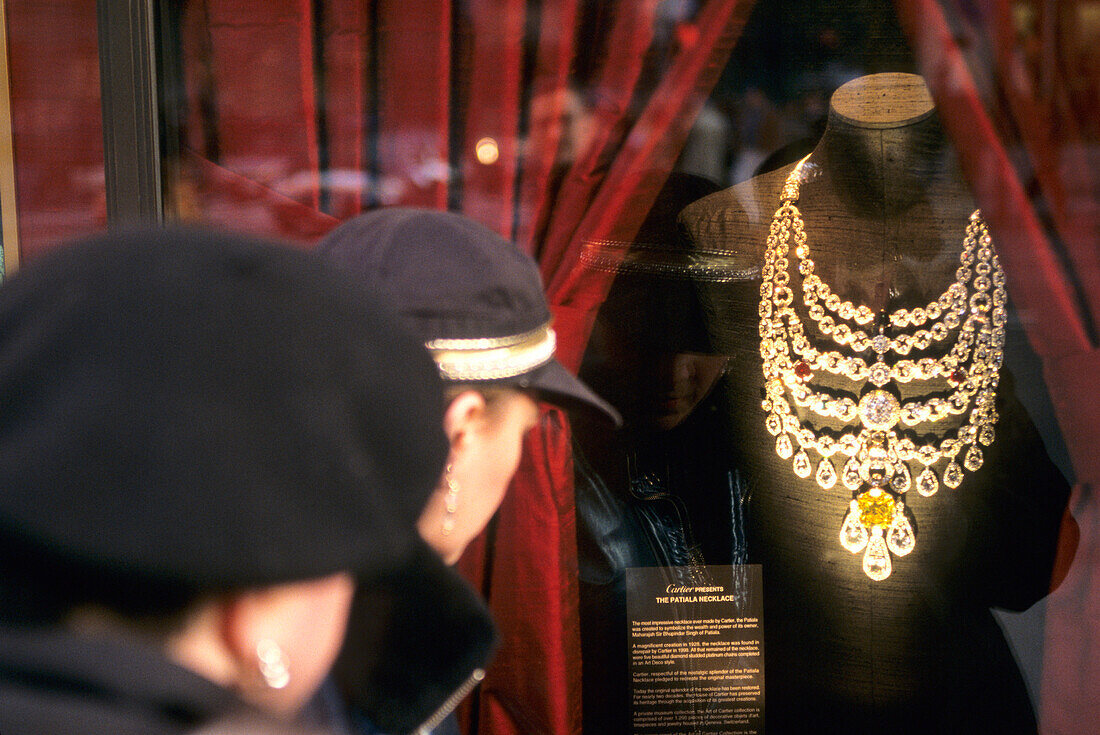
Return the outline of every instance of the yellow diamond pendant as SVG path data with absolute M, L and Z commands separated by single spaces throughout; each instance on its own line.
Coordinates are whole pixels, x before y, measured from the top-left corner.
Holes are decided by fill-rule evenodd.
M 915 533 L 904 511 L 904 505 L 880 487 L 872 487 L 852 500 L 840 531 L 839 542 L 845 549 L 853 553 L 863 552 L 862 567 L 866 575 L 874 581 L 882 581 L 892 574 L 891 552 L 899 556 L 908 555 L 915 547 Z
M 878 488 L 874 488 L 864 492 L 856 499 L 860 512 L 860 523 L 869 528 L 876 526 L 884 528 L 889 526 L 894 517 L 895 503 L 894 499 L 887 493 Z

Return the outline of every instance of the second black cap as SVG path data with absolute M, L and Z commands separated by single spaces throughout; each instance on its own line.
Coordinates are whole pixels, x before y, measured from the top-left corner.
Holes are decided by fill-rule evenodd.
M 320 243 L 319 252 L 344 267 L 375 293 L 380 294 L 404 319 L 407 326 L 430 350 L 445 380 L 463 383 L 492 383 L 534 389 L 547 400 L 566 407 L 592 408 L 617 424 L 621 422 L 618 412 L 553 359 L 556 339 L 538 268 L 532 259 L 492 230 L 460 214 L 412 208 L 387 208 L 355 217 L 336 228 Z

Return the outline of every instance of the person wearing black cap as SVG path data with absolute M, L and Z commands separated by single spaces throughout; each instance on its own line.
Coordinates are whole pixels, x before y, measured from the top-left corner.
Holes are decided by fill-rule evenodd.
M 411 673 L 408 659 L 419 650 L 395 632 L 407 609 L 417 609 L 425 646 L 482 615 L 462 607 L 464 586 L 419 539 L 415 522 L 442 472 L 448 444 L 441 430 L 443 395 L 435 367 L 419 343 L 402 333 L 394 318 L 330 264 L 298 250 L 246 238 L 184 228 L 106 234 L 59 249 L 26 267 L 0 289 L 0 640 L 0 734 L 151 735 L 191 732 L 290 732 L 285 719 L 311 697 L 338 652 L 354 590 L 376 602 L 374 656 L 363 664 L 376 683 L 375 710 L 415 714 L 436 697 L 432 682 Z
M 520 460 L 523 435 L 538 422 L 537 401 L 546 401 L 567 409 L 580 409 L 618 425 L 618 413 L 554 360 L 555 334 L 537 266 L 532 259 L 490 229 L 455 213 L 407 208 L 376 210 L 345 222 L 322 240 L 318 249 L 324 258 L 336 262 L 395 309 L 413 334 L 428 348 L 446 385 L 447 404 L 442 422 L 450 447 L 446 469 L 418 524 L 422 536 L 448 564 L 456 562 L 468 544 L 484 529 L 502 501 Z M 353 709 L 358 695 L 346 676 L 361 656 L 346 650 L 339 671 L 343 696 Z M 452 718 L 438 732 L 457 731 Z M 358 732 L 373 732 L 370 725 L 359 723 Z M 353 613 L 351 625 L 355 629 L 359 618 Z
M 538 269 L 533 260 L 489 228 L 456 213 L 408 208 L 392 208 L 373 211 L 344 222 L 321 241 L 318 250 L 324 257 L 341 265 L 359 281 L 394 307 L 413 334 L 420 338 L 431 353 L 449 389 L 444 425 L 451 446 L 447 470 L 419 521 L 422 535 L 448 563 L 456 562 L 468 543 L 482 531 L 501 502 L 519 461 L 523 434 L 537 422 L 536 399 L 568 408 L 579 408 L 618 424 L 619 413 L 554 360 L 555 336 Z

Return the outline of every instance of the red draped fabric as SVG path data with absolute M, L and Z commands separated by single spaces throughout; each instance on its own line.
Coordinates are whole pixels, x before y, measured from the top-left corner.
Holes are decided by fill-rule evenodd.
M 528 254 L 534 254 L 536 236 L 548 216 L 553 198 L 550 185 L 556 162 L 571 159 L 571 152 L 561 152 L 562 143 L 568 148 L 575 144 L 574 135 L 563 124 L 563 118 L 570 113 L 569 104 L 576 101 L 569 87 L 569 70 L 575 52 L 578 0 L 563 0 L 543 5 L 537 42 L 536 69 L 531 82 L 524 169 L 519 193 L 521 204 L 516 213 L 515 241 Z
M 320 236 L 338 222 L 319 211 L 320 181 L 315 79 L 312 68 L 314 26 L 310 0 L 193 0 L 187 3 L 180 32 L 184 51 L 184 80 L 188 113 L 182 134 L 184 181 L 168 185 L 184 198 L 184 211 L 197 210 L 206 221 L 246 230 L 303 238 Z
M 575 549 L 575 515 L 571 472 L 562 470 L 569 467 L 570 435 L 563 413 L 544 407 L 540 431 L 531 432 L 525 441 L 524 453 L 514 486 L 510 490 L 488 535 L 472 545 L 460 563 L 460 571 L 477 584 L 490 603 L 504 640 L 476 697 L 466 703 L 462 712 L 466 733 L 578 733 L 580 720 L 579 629 L 577 624 L 578 582 Z
M 726 58 L 747 20 L 753 2 L 729 0 L 707 4 L 694 24 L 699 33 L 673 66 L 663 76 L 649 103 L 621 145 L 605 176 L 600 177 L 598 165 L 583 168 L 576 177 L 587 184 L 588 207 L 575 209 L 558 208 L 540 260 L 551 304 L 559 320 L 569 325 L 571 338 L 558 357 L 570 369 L 578 369 L 595 315 L 611 282 L 605 273 L 577 267 L 584 242 L 612 239 L 627 242 L 634 237 L 673 164 L 699 110 L 722 69 Z
M 487 43 L 475 43 L 464 57 L 469 83 L 465 85 L 464 136 L 465 144 L 459 163 L 460 170 L 465 172 L 462 181 L 462 212 L 510 239 L 514 228 L 515 184 L 519 174 L 520 112 L 522 101 L 523 40 L 526 4 L 524 0 L 503 0 L 495 3 L 480 2 L 469 5 L 470 34 L 459 34 L 468 42 L 480 39 L 492 39 Z
M 446 0 L 381 0 L 375 6 L 376 26 L 373 38 L 378 67 L 375 75 L 378 128 L 376 132 L 378 189 L 372 196 L 381 204 L 447 208 L 450 114 L 453 103 L 450 92 L 452 45 L 451 23 L 452 3 Z
M 24 0 L 5 4 L 8 69 L 20 255 L 23 261 L 32 260 L 56 243 L 106 226 L 103 136 L 95 0 L 72 0 L 62 3 L 51 0 Z M 48 39 L 64 39 L 51 44 Z
M 311 64 L 301 63 L 312 56 L 312 15 L 309 0 L 269 0 L 231 1 L 207 0 L 193 4 L 204 22 L 196 31 L 205 35 L 206 54 L 201 72 L 217 85 L 216 137 L 219 163 L 231 171 L 248 176 L 288 198 L 316 209 L 319 193 L 315 103 L 317 98 Z M 195 125 L 191 132 L 198 132 L 203 126 Z
M 489 226 L 538 258 L 550 294 L 563 362 L 576 368 L 610 275 L 573 275 L 585 240 L 633 235 L 681 150 L 694 117 L 716 81 L 752 6 L 751 0 L 708 0 L 676 20 L 676 33 L 660 33 L 659 0 L 532 2 L 528 0 L 375 0 L 192 0 L 185 5 L 181 31 L 187 108 L 184 169 L 196 209 L 208 220 L 310 241 L 364 208 L 393 205 L 456 209 Z M 503 643 L 477 696 L 466 708 L 467 731 L 482 733 L 574 733 L 580 730 L 580 673 L 577 568 L 569 430 L 562 413 L 547 410 L 541 428 L 527 440 L 525 460 L 491 531 L 470 547 L 459 568 L 488 597 Z
M 366 191 L 365 180 L 368 160 L 362 140 L 370 137 L 372 131 L 367 113 L 370 97 L 370 50 L 368 46 L 369 16 L 366 4 L 358 0 L 330 0 L 322 21 L 323 67 L 332 73 L 326 74 L 323 98 L 326 131 L 329 139 L 328 154 L 330 212 L 339 220 L 360 212 Z
M 1094 686 L 1100 675 L 1100 455 L 1094 450 L 1100 438 L 1100 393 L 1091 374 L 1099 354 L 1096 331 L 1100 308 L 1100 183 L 1097 179 L 1100 145 L 1096 122 L 1100 115 L 1096 91 L 1099 54 L 1095 45 L 1078 47 L 1062 34 L 1072 31 L 1074 19 L 1052 15 L 1057 10 L 1073 12 L 1078 3 L 1036 6 L 1039 27 L 1035 33 L 1014 25 L 1014 8 L 1006 2 L 967 3 L 950 0 L 899 0 L 897 5 L 919 63 L 999 248 L 1012 294 L 1034 349 L 1039 354 L 1057 417 L 1072 460 L 1076 482 L 1063 535 L 1056 589 L 1049 598 L 1040 718 L 1042 732 L 1057 735 L 1093 731 L 1100 720 L 1100 702 Z

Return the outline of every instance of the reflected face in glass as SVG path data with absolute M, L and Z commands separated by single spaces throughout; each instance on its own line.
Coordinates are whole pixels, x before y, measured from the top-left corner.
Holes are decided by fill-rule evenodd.
M 582 377 L 622 412 L 626 421 L 637 429 L 667 431 L 681 424 L 711 392 L 729 361 L 729 355 L 715 353 L 711 346 L 703 316 L 699 310 L 693 293 L 682 283 L 655 283 L 650 280 L 633 279 L 621 281 L 601 310 L 594 328 L 587 365 L 582 369 Z
M 655 360 L 657 368 L 651 405 L 643 408 L 643 413 L 659 430 L 669 430 L 683 422 L 709 393 L 723 372 L 728 361 L 727 356 L 695 353 L 675 353 L 660 356 Z

